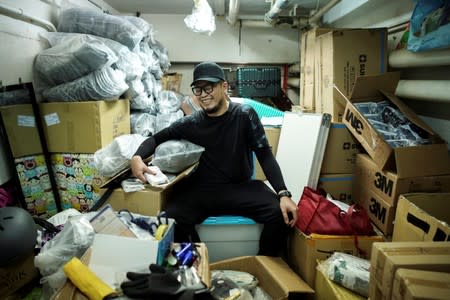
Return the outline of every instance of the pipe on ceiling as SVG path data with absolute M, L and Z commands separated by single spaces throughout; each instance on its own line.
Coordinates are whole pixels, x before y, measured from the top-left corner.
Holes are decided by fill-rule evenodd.
M 35 17 L 24 13 L 22 9 L 13 8 L 1 3 L 0 4 L 0 13 L 11 17 L 17 19 L 28 22 L 29 23 L 37 25 L 44 28 L 48 31 L 56 32 L 57 31 L 55 26 L 50 22 L 46 20 Z
M 450 103 L 450 80 L 400 80 L 396 88 L 395 95 L 409 99 L 434 102 L 441 102 Z
M 236 22 L 238 18 L 239 13 L 240 1 L 241 0 L 229 0 L 228 15 L 226 19 L 227 19 L 227 21 L 230 25 L 234 25 Z
M 391 51 L 389 55 L 389 65 L 394 68 L 401 68 L 424 67 L 450 65 L 450 49 L 446 49 L 438 50 L 423 52 L 412 52 L 405 49 Z
M 273 25 L 275 22 L 275 20 L 278 16 L 284 9 L 289 7 L 291 0 L 276 0 L 272 5 L 270 10 L 265 14 L 264 19 L 268 24 Z
M 312 16 L 308 19 L 309 24 L 316 25 L 318 21 L 322 18 L 322 16 L 337 4 L 342 0 L 332 0 L 330 1 L 320 9 Z

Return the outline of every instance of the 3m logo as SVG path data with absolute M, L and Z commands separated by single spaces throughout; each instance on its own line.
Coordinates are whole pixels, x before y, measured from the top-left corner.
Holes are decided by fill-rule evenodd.
M 371 205 L 370 203 L 369 209 L 370 213 L 374 215 L 382 224 L 385 224 L 386 212 L 386 208 L 381 206 L 382 205 L 373 198 L 370 199 Z
M 385 194 L 392 196 L 393 186 L 394 182 L 391 180 L 387 179 L 387 177 L 378 172 L 377 171 L 375 175 L 376 179 L 374 180 L 374 184 L 376 188 L 380 190 Z
M 361 54 L 359 57 L 359 75 L 361 76 L 366 75 L 366 68 L 367 56 L 365 54 Z
M 355 130 L 358 134 L 362 134 L 362 129 L 363 131 L 364 127 L 361 121 L 355 116 L 351 110 L 347 110 L 346 112 L 345 119 L 346 121 L 350 123 L 350 124 Z

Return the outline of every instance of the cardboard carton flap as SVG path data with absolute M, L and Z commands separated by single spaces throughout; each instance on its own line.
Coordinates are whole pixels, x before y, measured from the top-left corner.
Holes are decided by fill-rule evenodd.
M 354 86 L 349 99 L 359 99 L 374 98 L 381 96 L 380 91 L 381 90 L 394 93 L 399 80 L 400 80 L 400 72 L 388 72 L 388 73 L 377 75 L 372 75 L 360 76 L 356 77 Z
M 287 296 L 290 292 L 299 293 L 312 293 L 315 291 L 304 282 L 298 275 L 294 273 L 284 261 L 279 258 L 270 257 L 264 256 L 256 256 L 256 261 L 257 259 L 259 265 L 269 273 L 273 275 L 273 280 L 278 282 L 278 284 L 283 288 Z

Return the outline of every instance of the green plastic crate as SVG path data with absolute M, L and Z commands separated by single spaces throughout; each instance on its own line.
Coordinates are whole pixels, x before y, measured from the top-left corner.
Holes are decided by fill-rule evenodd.
M 237 95 L 240 97 L 277 97 L 281 96 L 281 73 L 279 68 L 275 67 L 260 67 L 256 68 L 248 67 L 237 69 L 236 84 Z

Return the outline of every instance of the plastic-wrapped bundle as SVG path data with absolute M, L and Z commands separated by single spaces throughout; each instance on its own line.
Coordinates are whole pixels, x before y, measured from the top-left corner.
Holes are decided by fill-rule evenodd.
M 81 37 L 85 36 L 91 39 L 99 41 L 103 43 L 110 49 L 115 53 L 118 59 L 114 64 L 116 68 L 122 71 L 126 74 L 127 80 L 130 80 L 141 77 L 144 71 L 140 58 L 137 54 L 131 51 L 124 45 L 116 41 L 110 39 L 88 34 L 77 33 L 55 32 L 47 32 L 42 34 L 43 37 L 47 39 L 51 46 L 55 46 L 66 41 L 66 40 L 76 36 L 80 36 Z
M 50 85 L 53 86 L 63 83 L 69 82 L 86 75 L 105 66 L 109 66 L 119 59 L 112 50 L 99 40 L 94 39 L 87 35 L 75 35 L 52 47 L 41 51 L 36 57 L 34 66 L 39 75 Z
M 171 65 L 169 57 L 167 48 L 164 47 L 159 41 L 155 40 L 154 42 L 150 41 L 149 42 L 150 47 L 154 52 L 159 61 L 161 68 L 163 72 L 167 71 L 170 67 Z
M 153 94 L 155 98 L 155 101 L 157 101 L 162 90 L 162 81 L 158 79 L 157 80 L 155 76 L 152 76 L 151 78 L 153 82 Z
M 334 282 L 351 290 L 363 296 L 368 297 L 369 290 L 370 262 L 369 260 L 364 259 L 348 254 L 339 252 L 335 252 L 326 260 L 318 266 L 328 278 Z
M 180 108 L 178 111 L 170 113 L 164 114 L 157 114 L 156 118 L 155 127 L 156 132 L 158 132 L 169 126 L 174 122 L 179 119 L 183 117 L 184 115 L 183 111 Z
M 160 92 L 159 97 L 156 101 L 156 104 L 158 113 L 165 114 L 173 112 L 179 110 L 184 99 L 182 94 L 172 91 L 168 90 L 164 90 Z
M 132 98 L 130 104 L 130 108 L 134 110 L 143 110 L 149 112 L 153 112 L 155 109 L 155 105 L 154 100 L 152 96 L 148 96 L 146 93 L 142 93 Z
M 148 72 L 144 72 L 141 79 L 143 86 L 144 84 L 144 89 L 149 95 L 153 95 L 153 89 L 154 79 L 152 79 L 153 75 L 152 74 Z
M 139 79 L 133 79 L 135 80 L 127 81 L 126 81 L 129 87 L 129 91 L 132 98 L 142 94 L 145 93 L 145 88 L 143 82 Z
M 204 148 L 198 145 L 192 143 L 185 140 L 171 140 L 161 144 L 156 148 L 152 162 L 152 164 L 160 168 L 164 172 L 174 173 L 178 173 L 197 162 L 204 150 Z
M 129 161 L 140 145 L 140 144 L 147 138 L 139 134 L 127 134 L 116 137 L 111 143 L 104 147 L 98 150 L 94 154 L 94 166 L 102 176 L 112 177 L 129 165 Z
M 133 16 L 122 16 L 122 17 L 131 23 L 137 28 L 144 33 L 144 41 L 154 41 L 154 33 L 153 26 L 143 19 L 139 17 Z
M 106 67 L 93 72 L 72 82 L 66 83 L 44 90 L 43 95 L 46 100 L 50 102 L 67 101 L 67 102 L 74 101 L 99 100 L 110 100 L 117 99 L 128 89 L 128 85 L 125 82 L 125 74 L 119 70 L 114 70 L 110 67 Z
M 152 61 L 154 60 L 153 55 L 153 50 L 149 47 L 147 43 L 140 43 L 139 47 L 137 47 L 132 51 L 135 53 L 140 57 L 141 64 L 142 64 L 145 70 L 146 70 L 152 67 L 154 62 Z
M 143 136 L 150 136 L 154 134 L 155 132 L 155 126 L 156 116 L 150 114 L 146 112 L 133 112 L 130 114 L 131 132 L 134 133 L 139 134 Z
M 117 41 L 126 46 L 131 50 L 138 46 L 145 34 L 129 21 L 121 17 L 110 15 L 94 10 L 82 8 L 68 8 L 70 9 L 63 10 L 60 16 L 59 22 L 57 30 L 60 32 L 66 32 L 85 33 L 107 38 Z
M 20 90 L 16 90 L 0 92 L 0 105 L 9 105 L 20 104 L 31 103 L 30 91 L 27 89 L 18 89 Z

